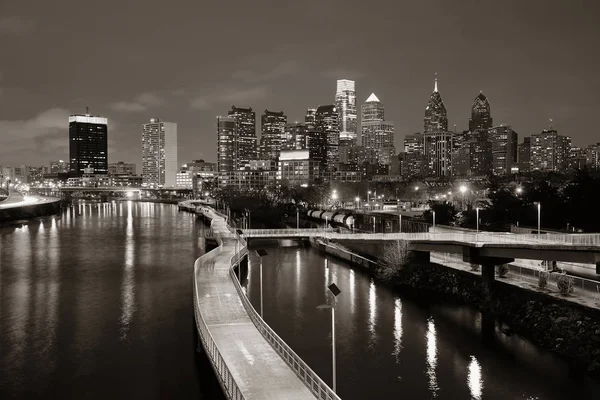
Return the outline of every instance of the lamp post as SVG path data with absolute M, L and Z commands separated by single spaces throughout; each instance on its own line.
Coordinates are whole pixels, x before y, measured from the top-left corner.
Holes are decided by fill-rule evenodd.
M 399 214 L 399 233 L 402 233 L 402 214 Z
M 337 389 L 336 380 L 336 370 L 335 333 L 335 304 L 336 298 L 342 291 L 333 283 L 328 287 L 333 296 L 333 304 L 322 304 L 316 307 L 319 309 L 325 309 L 329 308 L 332 312 L 332 374 L 332 388 L 335 394 Z
M 541 202 L 536 202 L 538 214 L 538 235 L 540 235 L 541 231 Z
M 373 217 L 373 233 L 375 233 L 376 227 L 376 220 L 374 215 Z
M 465 194 L 467 190 L 467 187 L 464 185 L 462 185 L 459 189 L 459 190 L 462 194 L 462 208 L 465 209 Z
M 356 206 L 358 210 L 360 207 L 360 198 L 358 196 L 355 198 L 356 204 L 357 202 L 357 206 Z
M 435 233 L 435 226 L 436 218 L 435 220 L 436 214 L 435 210 L 434 212 L 433 210 L 433 233 Z
M 478 235 L 479 227 L 479 212 L 480 208 L 478 206 L 476 209 L 476 232 Z
M 260 314 L 262 319 L 264 320 L 263 313 L 263 287 L 262 266 L 262 258 L 268 255 L 268 253 L 263 249 L 258 249 L 254 252 L 259 256 L 260 260 Z
M 243 233 L 243 231 L 239 229 L 236 229 L 237 238 L 236 243 L 236 256 L 237 258 L 238 250 L 238 242 L 240 238 L 240 234 L 241 236 Z M 241 286 L 241 263 L 239 259 L 237 260 L 236 260 L 238 264 L 238 279 Z
M 299 210 L 297 207 L 297 229 L 299 229 Z
M 371 192 L 370 189 L 367 193 L 367 203 L 369 206 L 370 202 L 370 196 Z

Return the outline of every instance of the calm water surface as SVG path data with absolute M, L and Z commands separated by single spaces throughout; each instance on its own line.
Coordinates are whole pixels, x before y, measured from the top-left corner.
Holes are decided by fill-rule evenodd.
M 517 335 L 507 336 L 471 307 L 434 304 L 424 299 L 408 299 L 375 282 L 367 275 L 334 258 L 327 257 L 310 248 L 266 246 L 268 255 L 263 258 L 264 318 L 274 329 L 327 383 L 331 384 L 331 310 L 317 310 L 318 305 L 331 301 L 327 286 L 335 281 L 342 292 L 336 300 L 337 386 L 340 397 L 345 400 L 402 398 L 409 399 L 600 399 L 600 387 L 587 381 L 575 381 L 569 378 L 567 367 L 553 355 L 537 348 Z M 247 291 L 256 310 L 260 309 L 259 258 L 251 251 Z M 491 334 L 484 328 L 491 325 Z
M 130 398 L 156 399 L 161 398 L 221 398 L 220 390 L 205 356 L 196 354 L 192 304 L 192 263 L 203 251 L 198 235 L 203 228 L 192 215 L 178 212 L 176 206 L 144 203 L 114 202 L 78 204 L 59 216 L 29 223 L 18 228 L 0 227 L 0 399 L 25 398 L 83 398 L 87 399 Z

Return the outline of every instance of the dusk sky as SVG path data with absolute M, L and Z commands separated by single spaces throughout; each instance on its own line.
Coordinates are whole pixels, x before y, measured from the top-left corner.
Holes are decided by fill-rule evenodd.
M 333 103 L 336 79 L 356 79 L 359 107 L 373 91 L 386 106 L 386 119 L 396 122 L 396 149 L 401 151 L 404 134 L 423 131 L 424 108 L 433 89 L 433 73 L 438 73 L 440 91 L 448 111 L 449 126 L 467 130 L 471 103 L 481 89 L 490 101 L 494 124 L 509 123 L 519 134 L 519 139 L 548 127 L 550 117 L 561 134 L 572 136 L 574 144 L 581 146 L 600 141 L 596 120 L 599 108 L 600 4 L 594 0 L 458 0 L 402 1 L 398 0 L 192 1 L 125 0 L 87 1 L 0 0 L 0 165 L 47 165 L 51 159 L 68 159 L 68 114 L 89 112 L 109 118 L 109 161 L 141 162 L 141 124 L 154 117 L 179 123 L 179 164 L 195 159 L 216 160 L 216 115 L 226 115 L 231 106 L 251 107 L 257 112 L 257 132 L 260 128 L 260 114 L 266 109 L 286 112 L 289 122 L 302 121 L 306 108 Z

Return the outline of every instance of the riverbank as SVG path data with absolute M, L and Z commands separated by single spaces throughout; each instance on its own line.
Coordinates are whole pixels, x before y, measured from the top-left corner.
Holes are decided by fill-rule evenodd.
M 427 263 L 413 261 L 401 269 L 395 278 L 385 282 L 396 290 L 409 295 L 434 297 L 448 301 L 472 305 L 494 317 L 509 327 L 502 329 L 503 334 L 511 335 L 516 333 L 543 348 L 551 351 L 566 360 L 571 367 L 572 372 L 580 376 L 586 374 L 596 381 L 600 383 L 600 311 L 523 288 L 498 280 L 494 282 L 492 302 L 486 302 L 482 288 L 480 276 L 431 262 Z M 357 265 L 379 281 L 381 267 L 374 261 L 341 247 L 329 245 L 312 240 L 311 245 L 321 251 Z
M 7 223 L 17 221 L 33 219 L 34 218 L 48 216 L 60 213 L 62 206 L 60 199 L 50 198 L 23 198 L 22 200 L 9 204 L 5 201 L 0 208 L 0 223 Z

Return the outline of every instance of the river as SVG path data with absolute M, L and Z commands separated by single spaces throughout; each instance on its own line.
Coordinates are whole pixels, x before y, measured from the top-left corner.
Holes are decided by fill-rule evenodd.
M 0 227 L 0 399 L 47 398 L 79 398 L 84 399 L 131 398 L 157 399 L 166 398 L 221 399 L 220 389 L 206 358 L 195 351 L 192 299 L 192 279 L 193 261 L 204 252 L 197 238 L 203 227 L 191 214 L 178 212 L 176 206 L 149 203 L 115 202 L 111 203 L 84 203 L 74 206 L 59 216 L 31 221 L 20 227 Z
M 219 399 L 224 398 L 205 356 L 197 353 L 192 304 L 192 272 L 194 260 L 204 252 L 203 225 L 191 214 L 177 211 L 175 206 L 149 203 L 116 202 L 76 204 L 60 215 L 31 221 L 21 226 L 0 226 L 0 399 L 45 398 L 70 398 Z M 570 380 L 564 363 L 515 335 L 509 337 L 497 332 L 497 340 L 491 345 L 481 339 L 481 315 L 472 307 L 440 305 L 423 299 L 414 300 L 395 294 L 363 273 L 309 248 L 269 246 L 263 262 L 265 319 L 327 383 L 331 382 L 330 311 L 315 309 L 330 298 L 325 285 L 334 282 L 342 289 L 336 305 L 338 391 L 343 399 L 392 398 L 419 399 L 516 399 L 600 398 L 597 385 Z M 259 309 L 258 257 L 251 253 L 248 292 L 255 307 Z
M 263 299 L 265 320 L 325 382 L 332 385 L 331 310 L 316 308 L 321 304 L 331 304 L 332 297 L 327 287 L 334 282 L 341 291 L 336 300 L 336 330 L 337 392 L 343 400 L 403 398 L 408 399 L 483 399 L 488 400 L 525 399 L 600 399 L 600 386 L 585 379 L 576 381 L 570 378 L 567 366 L 553 354 L 538 348 L 517 335 L 506 336 L 493 320 L 491 335 L 482 333 L 482 314 L 472 307 L 441 304 L 425 298 L 419 299 L 405 297 L 376 282 L 365 273 L 333 257 L 325 256 L 313 248 L 289 247 L 282 240 L 283 246 L 262 243 L 268 255 L 263 258 Z M 247 292 L 255 308 L 260 309 L 260 260 L 251 250 L 247 286 Z M 253 248 L 261 247 L 254 241 Z

